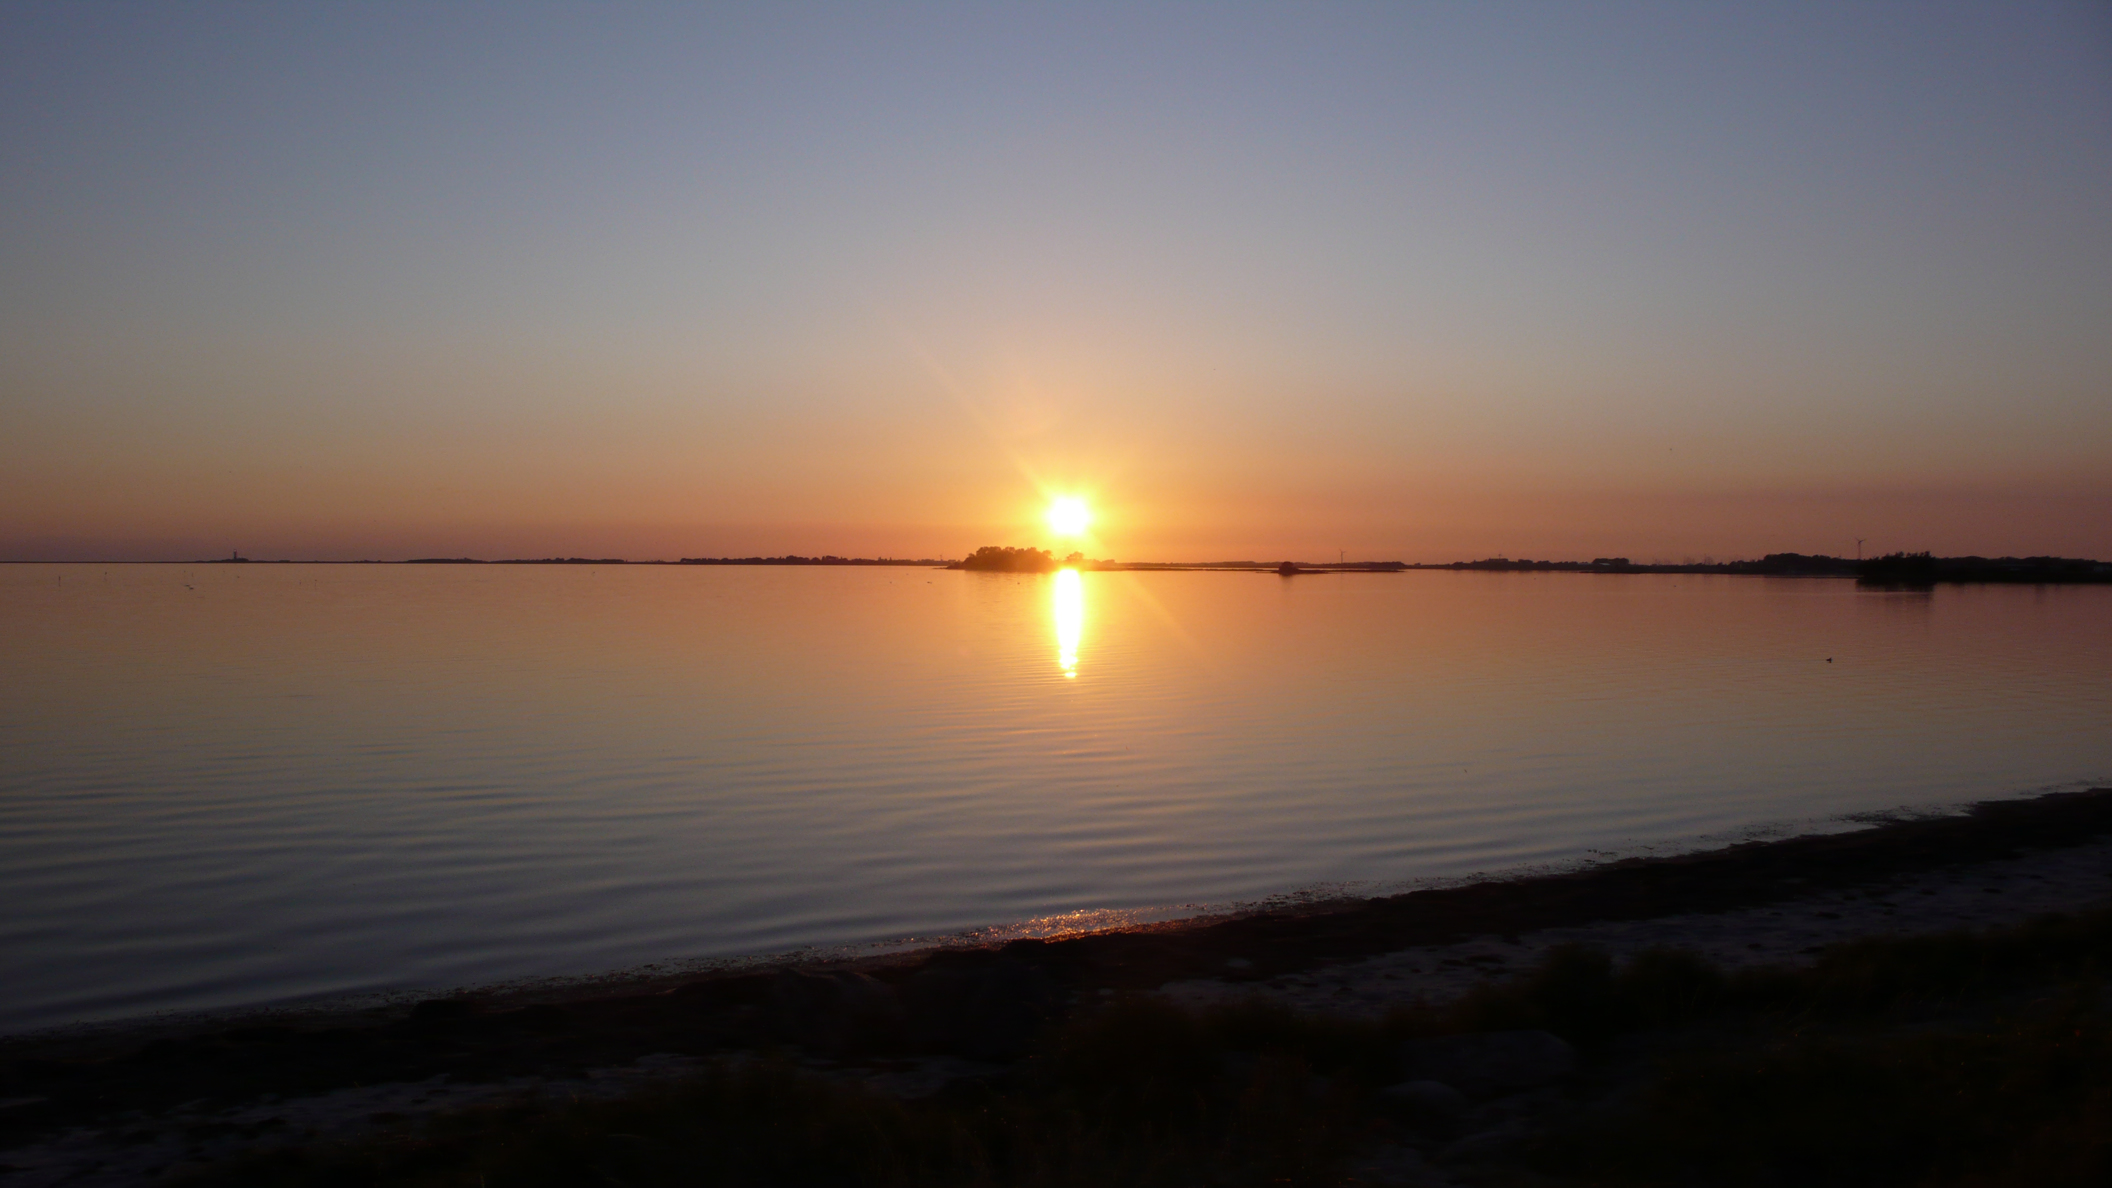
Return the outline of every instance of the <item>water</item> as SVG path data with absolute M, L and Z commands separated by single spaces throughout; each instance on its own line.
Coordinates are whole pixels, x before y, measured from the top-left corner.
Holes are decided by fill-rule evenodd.
M 1851 583 L 1692 576 L 1168 573 L 1005 576 L 907 568 L 255 566 L 0 566 L 0 1031 L 132 1014 L 493 981 L 1013 926 L 1043 931 L 1344 886 L 1364 889 L 1735 835 L 1754 826 L 2112 781 L 2112 588 L 1945 588 L 1922 594 L 1859 592 Z

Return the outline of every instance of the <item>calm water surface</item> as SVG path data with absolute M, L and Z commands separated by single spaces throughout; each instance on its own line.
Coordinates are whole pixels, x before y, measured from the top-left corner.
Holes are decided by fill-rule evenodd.
M 1942 588 L 1931 594 L 1861 593 L 1849 582 L 1696 577 L 1421 573 L 1295 577 L 1226 573 L 1008 576 L 900 569 L 257 566 L 0 566 L 0 1031 L 130 1014 L 549 975 L 1013 926 L 1036 931 L 1345 885 L 1367 888 L 1738 834 L 1753 827 L 2112 781 L 2112 588 Z

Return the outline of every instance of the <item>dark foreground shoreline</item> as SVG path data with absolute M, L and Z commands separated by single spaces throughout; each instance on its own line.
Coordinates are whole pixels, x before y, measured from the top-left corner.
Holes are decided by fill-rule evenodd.
M 411 1004 L 354 1010 L 257 1013 L 0 1038 L 0 1169 L 10 1165 L 9 1152 L 63 1133 L 118 1132 L 166 1114 L 444 1078 L 455 1085 L 572 1077 L 648 1060 L 749 1060 L 766 1052 L 828 1063 L 954 1061 L 994 1075 L 1044 1059 L 1052 1036 L 1069 1035 L 1114 1003 L 1160 1000 L 1148 992 L 1185 979 L 1261 986 L 1399 950 L 1598 923 L 1748 910 L 1828 892 L 1850 894 L 1930 872 L 2077 848 L 2112 836 L 2112 788 L 1978 804 L 1961 815 L 1881 822 L 1857 832 L 1751 843 L 1676 857 L 1625 860 L 1575 872 L 1499 880 L 1372 899 L 1313 903 L 1227 918 L 1159 924 L 1065 938 L 678 977 L 483 992 Z M 261 1131 L 242 1140 L 269 1146 L 275 1136 Z M 31 1181 L 0 1173 L 0 1186 Z

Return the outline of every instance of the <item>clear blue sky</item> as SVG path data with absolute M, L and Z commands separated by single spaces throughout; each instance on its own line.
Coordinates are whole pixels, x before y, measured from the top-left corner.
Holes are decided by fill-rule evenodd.
M 1891 548 L 2112 555 L 2112 18 L 2103 4 L 750 6 L 10 5 L 0 10 L 0 557 L 348 556 L 808 552 L 939 554 L 1032 539 L 1049 494 L 1080 492 L 1097 507 L 1099 555 L 1172 559 L 1221 556 L 1691 555 Z

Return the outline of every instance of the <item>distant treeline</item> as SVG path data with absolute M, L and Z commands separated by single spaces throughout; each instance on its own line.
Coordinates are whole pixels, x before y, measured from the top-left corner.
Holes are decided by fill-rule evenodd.
M 503 559 L 492 561 L 474 558 L 462 557 L 458 558 L 415 558 L 406 560 L 405 564 L 572 564 L 589 565 L 632 564 L 623 558 L 598 558 L 566 557 Z M 665 562 L 643 562 L 640 564 L 661 564 Z
M 1123 562 L 1091 559 L 1076 551 L 1059 560 L 1051 552 L 1027 547 L 983 546 L 965 559 L 947 564 L 948 569 L 997 572 L 1050 572 L 1060 569 L 1112 571 L 1178 571 L 1223 570 L 1286 573 L 1366 572 L 1395 572 L 1410 568 L 1406 563 L 1395 561 L 1340 563 L 1263 562 L 1248 560 L 1205 562 Z
M 1512 572 L 1686 573 L 1741 575 L 1853 577 L 1866 584 L 1890 587 L 1925 587 L 1940 583 L 2112 583 L 2112 563 L 2060 557 L 1935 557 L 1928 553 L 1899 553 L 1861 560 L 1822 555 L 1777 552 L 1756 560 L 1668 564 L 1637 564 L 1624 557 L 1601 557 L 1588 562 L 1496 558 L 1415 568 Z
M 1938 583 L 2112 583 L 2112 563 L 2083 559 L 2043 556 L 2020 558 L 1936 557 L 1924 552 L 1891 554 L 1860 563 L 1857 576 L 1865 583 L 1892 586 L 1926 586 Z
M 830 555 L 816 557 L 786 555 L 777 557 L 713 558 L 682 558 L 673 562 L 662 560 L 631 561 L 621 558 L 558 557 L 488 560 L 468 557 L 444 558 L 412 558 L 403 563 L 412 564 L 623 565 L 819 565 L 943 567 L 949 563 L 943 559 L 848 558 Z
M 1399 562 L 1313 563 L 1234 561 L 1203 563 L 1120 562 L 1089 559 L 1075 552 L 1060 560 L 1045 549 L 984 546 L 962 560 L 788 555 L 637 561 L 614 558 L 559 557 L 488 560 L 466 557 L 410 558 L 405 564 L 865 566 L 927 567 L 1000 572 L 1048 572 L 1062 568 L 1101 570 L 1196 570 L 1219 569 L 1309 573 L 1350 571 L 1391 572 L 1407 569 L 1506 572 L 1571 572 L 1629 574 L 1701 574 L 1854 578 L 1866 585 L 1889 588 L 1928 588 L 1941 583 L 2112 584 L 2112 562 L 2048 556 L 1986 558 L 1981 556 L 1937 557 L 1927 552 L 1898 552 L 1867 559 L 1776 552 L 1755 560 L 1639 564 L 1626 557 L 1599 557 L 1587 562 L 1500 558 L 1416 565 Z M 251 561 L 238 555 L 200 563 L 238 563 Z
M 1859 561 L 1829 556 L 1779 552 L 1755 561 L 1660 563 L 1636 563 L 1625 557 L 1600 557 L 1587 562 L 1496 558 L 1417 567 L 1508 572 L 1517 571 L 1644 573 L 1711 573 L 1786 576 L 1857 576 Z
M 1208 568 L 1204 566 L 1170 564 L 1132 563 L 1091 559 L 1078 552 L 1073 552 L 1059 560 L 1049 551 L 1023 547 L 983 546 L 966 558 L 945 565 L 950 569 L 1003 572 L 1052 572 L 1059 569 L 1090 570 L 1175 569 Z
M 1059 562 L 1049 551 L 1023 547 L 983 546 L 963 560 L 950 563 L 947 568 L 970 570 L 1005 572 L 1050 572 L 1061 568 L 1066 564 L 1077 565 L 1083 560 L 1082 554 L 1072 553 L 1066 562 Z
M 676 563 L 686 565 L 814 565 L 943 567 L 949 563 L 943 559 L 849 558 L 832 555 L 813 557 L 794 555 L 775 557 L 715 558 L 683 558 Z

